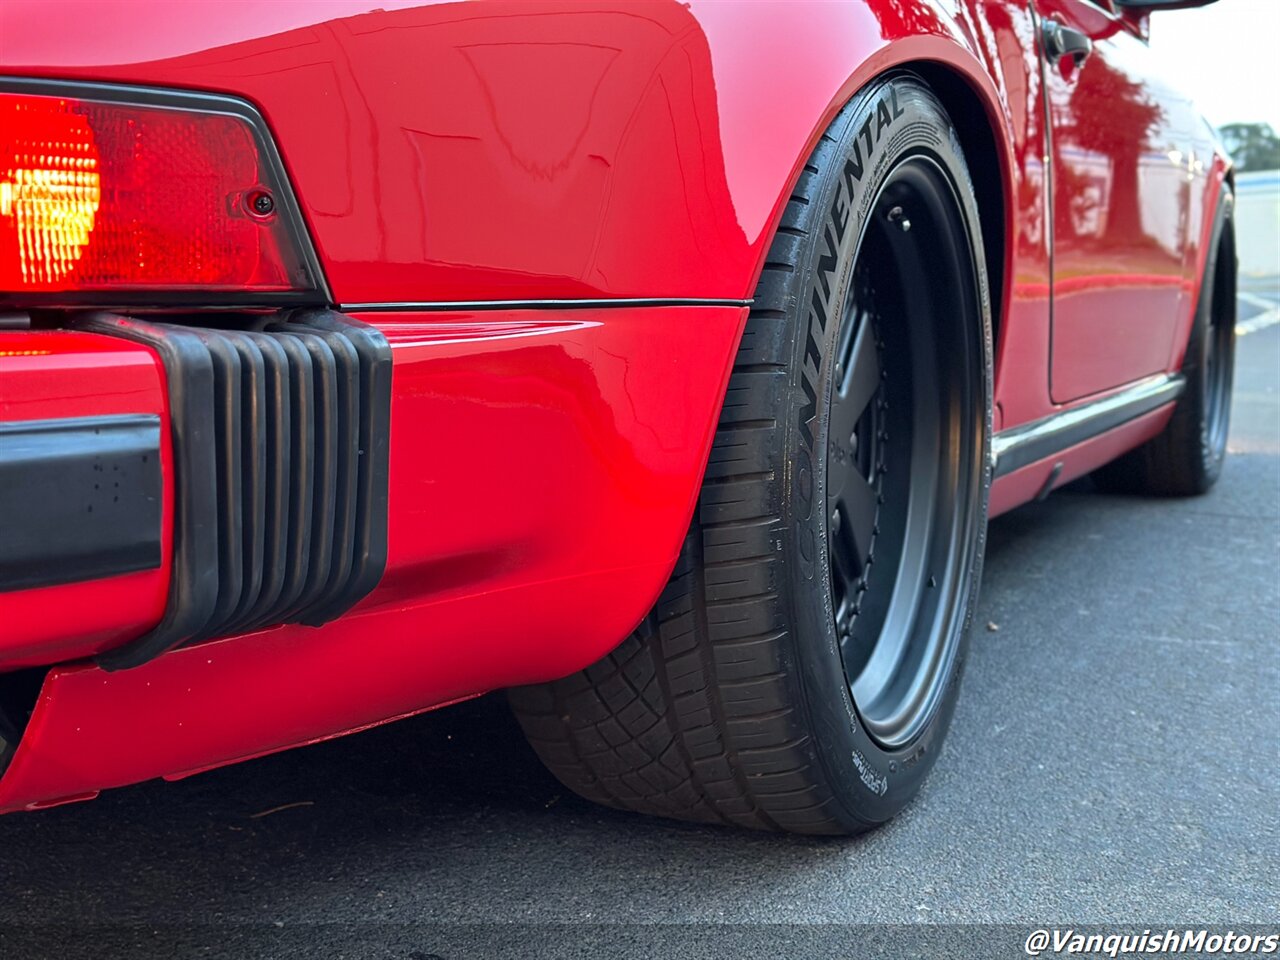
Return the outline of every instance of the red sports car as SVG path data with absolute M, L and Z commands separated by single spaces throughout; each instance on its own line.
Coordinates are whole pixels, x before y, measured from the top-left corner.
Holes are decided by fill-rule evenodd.
M 668 816 L 808 833 L 854 833 L 886 821 L 909 801 L 936 760 L 955 707 L 989 519 L 1089 472 L 1107 488 L 1186 496 L 1208 490 L 1223 467 L 1232 374 L 1235 270 L 1232 167 L 1213 130 L 1156 68 L 1147 42 L 1149 13 L 1206 0 L 848 0 L 838 3 L 589 0 L 219 2 L 7 0 L 0 20 L 0 810 L 49 807 L 151 777 L 176 778 L 504 689 L 536 752 L 569 788 L 607 805 Z

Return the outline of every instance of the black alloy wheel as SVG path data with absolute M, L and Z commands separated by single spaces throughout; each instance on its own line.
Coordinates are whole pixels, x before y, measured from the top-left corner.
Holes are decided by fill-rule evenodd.
M 957 325 L 954 317 L 972 313 L 974 260 L 954 192 L 942 169 L 926 153 L 902 158 L 884 184 L 854 264 L 852 288 L 837 337 L 835 375 L 831 384 L 827 478 L 829 562 L 834 617 L 846 679 L 862 721 L 881 744 L 891 747 L 910 743 L 937 707 L 959 636 L 952 619 L 968 577 L 966 544 L 975 537 L 981 481 L 982 422 L 971 413 L 982 409 L 980 346 Z

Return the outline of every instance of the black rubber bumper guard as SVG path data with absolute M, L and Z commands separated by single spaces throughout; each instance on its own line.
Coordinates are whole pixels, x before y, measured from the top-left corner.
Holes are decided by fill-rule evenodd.
M 375 587 L 385 570 L 392 351 L 380 331 L 331 310 L 302 310 L 255 321 L 247 328 L 188 326 L 100 314 L 76 320 L 75 329 L 130 339 L 154 348 L 162 360 L 167 376 L 174 471 L 173 565 L 169 599 L 162 621 L 148 634 L 98 658 L 104 669 L 135 667 L 178 644 L 285 623 L 319 625 L 341 616 Z

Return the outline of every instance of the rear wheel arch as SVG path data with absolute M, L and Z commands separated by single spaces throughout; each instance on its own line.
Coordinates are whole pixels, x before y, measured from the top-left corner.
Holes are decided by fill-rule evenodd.
M 742 274 L 742 298 L 751 298 L 758 289 L 776 239 L 784 223 L 790 200 L 805 173 L 810 157 L 833 122 L 859 94 L 894 75 L 912 77 L 927 85 L 947 112 L 966 161 L 980 220 L 990 311 L 995 369 L 992 376 L 998 376 L 1004 306 L 1010 301 L 1006 281 L 1014 274 L 1008 265 L 1015 219 L 1011 213 L 1014 193 L 1013 150 L 1001 128 L 1003 93 L 975 56 L 955 37 L 928 34 L 861 48 L 840 71 L 846 78 L 824 109 L 812 109 L 812 127 L 806 140 L 792 139 L 796 155 L 790 175 L 779 187 L 758 254 Z M 691 478 L 690 517 L 702 475 Z M 705 410 L 709 428 L 713 430 L 720 408 Z M 730 356 L 740 348 L 746 325 L 729 347 Z M 713 451 L 709 443 L 702 469 L 706 470 Z M 727 88 L 721 95 L 730 99 L 740 94 Z
M 822 833 L 865 829 L 886 819 L 911 798 L 938 753 L 954 702 L 981 564 L 991 416 L 989 316 L 977 213 L 958 140 L 939 102 L 917 78 L 900 76 L 870 83 L 827 131 L 795 189 L 758 290 L 748 336 L 741 345 L 695 520 L 672 581 L 652 614 L 620 648 L 574 677 L 510 693 L 523 726 L 546 764 L 573 790 L 608 805 L 687 818 Z M 847 606 L 867 621 L 860 645 L 884 635 L 905 640 L 882 684 L 854 705 L 867 657 L 846 656 L 852 621 L 841 629 Z M 871 524 L 827 518 L 842 491 L 833 474 L 856 471 L 873 495 L 888 465 L 903 479 L 883 488 Z M 848 526 L 861 546 L 859 594 L 835 593 L 830 531 Z M 866 386 L 852 418 L 835 415 L 836 394 L 855 381 Z M 878 327 L 874 305 L 882 294 L 903 305 L 902 323 Z M 865 119 L 884 116 L 885 135 L 859 153 Z M 876 243 L 866 245 L 870 299 L 858 285 L 861 239 L 875 230 Z M 900 609 L 895 583 L 911 581 Z M 882 359 L 863 369 L 868 349 Z
M 1013 148 L 1001 130 L 1004 112 L 1001 92 L 973 55 L 959 44 L 936 36 L 899 41 L 877 52 L 878 67 L 873 72 L 865 62 L 852 71 L 847 82 L 821 115 L 816 117 L 810 139 L 799 145 L 794 169 L 777 196 L 764 243 L 745 287 L 749 292 L 756 289 L 791 196 L 804 173 L 806 161 L 833 120 L 859 92 L 894 74 L 914 75 L 931 89 L 948 113 L 967 161 L 981 222 L 985 264 L 989 281 L 995 354 L 998 358 L 1004 319 L 1004 309 L 1009 300 L 1008 280 L 1013 276 L 1010 260 L 1014 246 L 1012 232 L 1017 224 L 1013 206 L 1016 178 Z
M 1013 273 L 1007 267 L 1014 244 L 1010 234 L 1016 222 L 1012 205 L 1014 175 L 1010 151 L 1003 138 L 997 134 L 996 118 L 999 114 L 989 92 L 982 92 L 963 74 L 940 62 L 918 62 L 906 66 L 924 80 L 942 103 L 954 125 L 966 160 L 980 215 L 991 302 L 991 311 L 995 349 L 999 349 L 1004 317 L 1003 308 L 1009 297 L 1004 280 Z

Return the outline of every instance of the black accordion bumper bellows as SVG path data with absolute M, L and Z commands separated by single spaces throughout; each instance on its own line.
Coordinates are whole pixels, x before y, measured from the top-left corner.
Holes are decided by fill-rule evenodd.
M 254 319 L 234 328 L 184 325 L 100 314 L 75 322 L 76 329 L 130 339 L 155 348 L 167 372 L 174 479 L 173 565 L 168 606 L 160 623 L 148 634 L 98 659 L 106 669 L 135 666 L 178 644 L 285 623 L 318 625 L 339 617 L 374 588 L 386 566 L 391 354 L 386 338 L 375 328 L 328 310 L 300 310 L 288 315 Z

